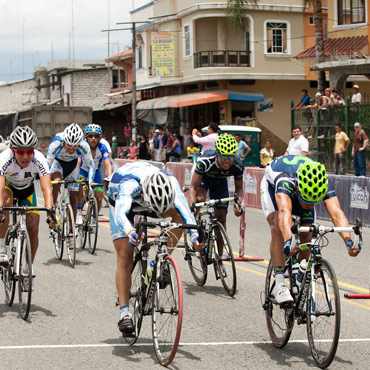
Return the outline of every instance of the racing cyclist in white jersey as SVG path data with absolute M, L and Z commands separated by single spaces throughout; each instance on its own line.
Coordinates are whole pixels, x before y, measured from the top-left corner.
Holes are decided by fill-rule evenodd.
M 120 307 L 120 318 L 118 326 L 123 335 L 128 335 L 133 332 L 134 327 L 128 306 L 131 283 L 131 272 L 133 261 L 133 248 L 136 244 L 137 238 L 136 230 L 133 225 L 133 214 L 132 209 L 135 205 L 142 205 L 148 208 L 152 213 L 151 217 L 161 218 L 171 217 L 173 222 L 192 224 L 196 223 L 178 182 L 175 177 L 146 162 L 141 161 L 127 164 L 115 171 L 111 179 L 108 192 L 110 207 L 110 224 L 113 241 L 117 256 L 116 286 Z M 173 247 L 168 251 L 173 250 L 182 234 L 183 230 L 178 228 L 172 230 L 168 245 Z M 189 230 L 192 241 L 196 247 L 200 249 L 197 230 Z
M 77 123 L 72 123 L 61 133 L 56 134 L 49 146 L 47 155 L 47 159 L 51 174 L 52 181 L 61 181 L 62 179 L 71 180 L 77 180 L 79 176 L 79 170 L 78 159 L 80 155 L 88 166 L 88 179 L 90 184 L 92 183 L 95 175 L 95 168 L 89 144 L 83 139 L 83 132 Z M 79 183 L 67 185 L 70 192 L 70 202 L 74 213 L 74 217 L 76 217 L 77 207 L 77 198 L 79 187 Z M 53 195 L 54 203 L 56 202 L 60 186 L 61 185 L 53 185 Z
M 97 183 L 102 184 L 102 179 L 100 171 L 101 166 L 103 161 L 106 169 L 107 177 L 111 176 L 113 172 L 111 163 L 111 159 L 107 148 L 104 144 L 100 142 L 102 133 L 102 130 L 100 126 L 96 124 L 89 124 L 85 129 L 84 133 L 87 141 L 90 147 L 94 163 L 95 169 L 95 173 L 94 182 Z M 77 207 L 77 213 L 76 224 L 82 224 L 82 214 L 81 214 L 83 203 L 82 205 L 83 197 L 82 187 L 81 185 Z M 96 199 L 98 204 L 98 211 L 100 211 L 102 205 L 103 191 L 103 186 L 96 186 L 94 190 Z M 80 178 L 86 179 L 88 175 L 88 168 L 83 158 L 81 158 L 80 174 Z
M 8 263 L 7 251 L 5 244 L 5 235 L 9 222 L 9 211 L 2 212 L 2 206 L 13 206 L 13 198 L 17 198 L 19 206 L 37 206 L 37 200 L 34 183 L 35 174 L 39 174 L 41 187 L 44 197 L 45 207 L 53 207 L 52 189 L 50 178 L 50 173 L 46 159 L 41 152 L 35 149 L 37 142 L 37 137 L 34 131 L 27 126 L 23 127 L 17 126 L 10 137 L 10 147 L 0 154 L 0 217 L 3 221 L 0 225 L 0 263 Z M 38 211 L 31 211 L 26 214 L 27 229 L 30 239 L 33 263 L 38 247 L 38 236 L 40 215 Z M 53 217 L 49 214 L 48 216 L 49 226 L 54 227 Z

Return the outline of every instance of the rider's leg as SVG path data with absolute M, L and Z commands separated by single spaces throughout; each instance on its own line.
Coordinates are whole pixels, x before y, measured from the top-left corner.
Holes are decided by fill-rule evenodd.
M 5 236 L 9 223 L 9 211 L 4 211 L 3 213 L 5 217 L 5 220 L 2 224 L 0 221 L 0 262 L 7 262 L 8 258 L 7 257 L 7 252 L 5 244 Z M 13 197 L 12 193 L 9 189 L 5 189 L 4 192 L 4 206 L 12 206 L 13 204 Z
M 215 212 L 216 218 L 223 226 L 226 231 L 227 209 L 216 209 Z M 223 251 L 223 242 L 222 237 L 219 232 L 217 236 L 217 243 L 219 254 L 222 255 Z
M 102 207 L 103 192 L 97 191 L 95 191 L 95 197 L 97 201 L 98 207 L 98 213 L 99 213 Z
M 57 184 L 53 185 L 53 201 L 55 205 L 57 198 L 60 187 L 60 184 Z M 51 174 L 51 181 L 61 181 L 62 179 L 62 174 L 59 172 L 55 172 Z
M 40 217 L 39 213 L 31 212 L 26 214 L 27 230 L 29 235 L 31 246 L 32 263 L 34 262 L 35 256 L 38 248 L 39 240 L 38 236 L 39 230 L 39 225 Z
M 71 191 L 69 192 L 70 196 L 70 203 L 72 207 L 74 216 L 74 219 L 76 219 L 77 207 L 77 203 L 78 191 Z

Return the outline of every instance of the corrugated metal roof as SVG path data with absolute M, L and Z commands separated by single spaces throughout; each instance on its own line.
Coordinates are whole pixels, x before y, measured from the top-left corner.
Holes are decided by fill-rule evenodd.
M 113 55 L 105 59 L 105 61 L 109 61 L 124 60 L 129 58 L 132 57 L 132 49 L 126 51 L 124 51 Z
M 360 51 L 368 45 L 368 36 L 357 36 L 355 37 L 333 38 L 329 38 L 324 40 L 324 54 L 326 57 L 333 56 L 333 52 L 335 49 L 335 55 L 349 55 Z M 293 57 L 297 59 L 304 58 L 314 58 L 316 55 L 315 46 L 307 49 Z

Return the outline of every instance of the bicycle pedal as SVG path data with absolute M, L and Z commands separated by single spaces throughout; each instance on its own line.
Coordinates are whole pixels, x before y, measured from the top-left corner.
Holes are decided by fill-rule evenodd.
M 294 306 L 293 301 L 289 301 L 291 302 L 284 302 L 280 304 L 280 308 L 283 309 L 287 310 L 293 308 Z

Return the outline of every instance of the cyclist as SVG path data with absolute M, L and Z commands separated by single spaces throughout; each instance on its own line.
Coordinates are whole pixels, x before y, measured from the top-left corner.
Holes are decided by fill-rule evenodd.
M 271 236 L 270 250 L 275 276 L 276 286 L 274 292 L 277 303 L 282 304 L 292 302 L 292 297 L 287 286 L 284 282 L 284 268 L 286 256 L 292 255 L 298 252 L 298 246 L 292 246 L 292 215 L 299 216 L 303 226 L 309 226 L 315 221 L 315 205 L 322 200 L 330 217 L 336 227 L 346 227 L 350 224 L 341 208 L 333 186 L 326 174 L 325 166 L 305 156 L 285 155 L 274 160 L 266 167 L 266 171 L 261 183 L 261 201 L 264 214 L 270 226 Z M 357 256 L 360 251 L 354 244 L 349 233 L 340 233 L 350 256 Z M 301 243 L 311 241 L 311 233 L 301 233 Z M 308 258 L 310 251 L 300 252 L 300 259 Z
M 243 193 L 243 179 L 244 165 L 241 159 L 235 156 L 237 152 L 238 146 L 236 139 L 231 134 L 220 134 L 216 141 L 216 149 L 210 149 L 204 152 L 202 156 L 197 159 L 189 190 L 189 204 L 196 202 L 202 202 L 206 200 L 206 195 L 208 190 L 210 199 L 217 199 L 229 197 L 227 177 L 233 176 L 235 184 L 235 193 L 238 194 L 239 200 L 242 203 Z M 216 205 L 215 212 L 217 220 L 223 225 L 226 231 L 226 222 L 228 202 Z M 242 211 L 234 207 L 234 212 L 236 216 L 240 216 Z M 219 240 L 218 245 L 223 248 L 222 240 Z M 222 254 L 222 250 L 218 251 Z
M 37 206 L 37 200 L 34 183 L 34 178 L 37 173 L 40 177 L 40 183 L 43 194 L 46 207 L 53 207 L 52 189 L 50 178 L 50 173 L 46 159 L 41 152 L 35 149 L 38 140 L 34 131 L 27 126 L 23 127 L 17 126 L 10 137 L 10 147 L 0 154 L 0 217 L 3 221 L 0 225 L 0 262 L 8 262 L 7 252 L 5 244 L 5 235 L 9 222 L 9 211 L 4 211 L 4 216 L 3 218 L 2 206 L 13 206 L 13 198 L 17 198 L 19 206 Z M 38 211 L 31 211 L 26 214 L 27 228 L 30 239 L 33 263 L 38 247 L 38 235 L 40 215 Z M 48 213 L 48 220 L 50 227 L 54 227 L 54 218 Z
M 113 241 L 117 256 L 116 285 L 120 307 L 120 319 L 118 323 L 119 330 L 125 335 L 133 332 L 134 326 L 128 309 L 129 295 L 131 284 L 131 272 L 133 260 L 133 248 L 136 244 L 137 234 L 133 225 L 133 217 L 132 208 L 135 204 L 144 205 L 152 212 L 151 217 L 160 218 L 171 217 L 173 222 L 180 223 L 195 224 L 195 220 L 188 206 L 184 195 L 175 177 L 146 162 L 138 161 L 124 165 L 114 172 L 110 182 L 108 191 L 110 207 L 110 224 Z M 182 229 L 174 229 L 169 240 L 169 246 L 175 247 L 182 234 Z M 199 246 L 197 230 L 190 230 L 191 239 L 195 245 Z
M 100 142 L 102 131 L 101 127 L 96 124 L 89 124 L 85 129 L 84 133 L 90 148 L 92 155 L 94 163 L 95 169 L 95 173 L 94 182 L 102 184 L 102 180 L 100 172 L 100 168 L 103 161 L 106 169 L 107 175 L 109 178 L 113 172 L 112 168 L 111 161 L 108 150 L 105 145 Z M 77 213 L 76 224 L 82 224 L 82 215 L 81 215 L 83 195 L 81 186 L 80 188 L 79 200 L 77 206 Z M 94 189 L 98 205 L 98 211 L 100 211 L 102 205 L 103 191 L 103 187 L 99 186 Z M 80 178 L 85 179 L 88 177 L 88 166 L 83 158 L 81 157 Z
M 83 132 L 77 123 L 72 123 L 61 133 L 56 134 L 49 146 L 47 155 L 47 159 L 51 172 L 51 179 L 54 181 L 61 181 L 62 179 L 71 180 L 77 180 L 79 175 L 78 157 L 82 155 L 83 161 L 87 164 L 89 183 L 92 184 L 95 174 L 95 167 L 89 145 L 83 138 Z M 78 183 L 68 184 L 68 188 L 70 192 L 70 202 L 73 209 L 74 215 L 76 217 L 77 194 L 78 194 L 79 187 Z M 53 185 L 53 195 L 54 203 L 56 202 L 60 186 L 61 185 Z

